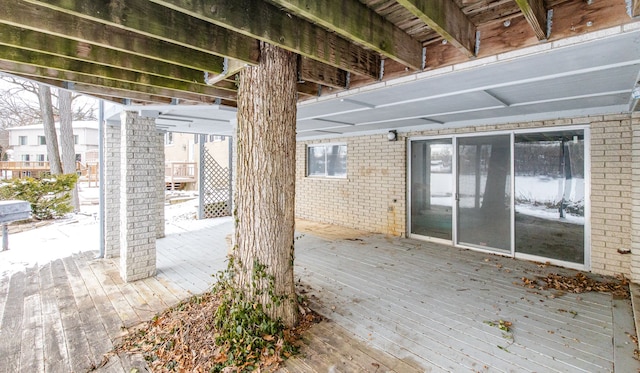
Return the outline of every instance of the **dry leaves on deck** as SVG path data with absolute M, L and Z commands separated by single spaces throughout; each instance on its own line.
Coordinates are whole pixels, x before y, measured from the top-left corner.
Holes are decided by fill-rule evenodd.
M 218 364 L 227 360 L 229 350 L 228 346 L 216 346 L 215 315 L 216 310 L 220 304 L 220 300 L 214 293 L 207 293 L 201 296 L 194 296 L 190 300 L 181 303 L 157 316 L 152 320 L 131 331 L 124 339 L 122 344 L 115 349 L 114 353 L 142 353 L 152 372 L 210 372 L 212 368 Z M 239 372 L 249 369 L 255 371 L 269 371 L 277 368 L 287 356 L 281 349 L 265 351 L 256 360 L 260 362 L 250 367 L 246 366 L 228 367 L 221 370 L 224 372 Z M 304 312 L 300 324 L 296 329 L 284 331 L 284 337 L 288 342 L 295 343 L 303 331 L 309 328 L 312 323 L 319 321 L 319 316 L 307 308 L 303 308 Z M 284 341 L 280 339 L 276 341 L 277 336 L 265 335 L 264 340 L 274 341 L 276 346 L 282 346 Z
M 569 293 L 582 293 L 591 291 L 600 292 L 608 292 L 616 296 L 629 298 L 629 290 L 628 286 L 629 282 L 623 275 L 619 276 L 617 280 L 606 282 L 599 281 L 591 278 L 582 273 L 577 273 L 574 277 L 551 273 L 544 277 L 536 275 L 536 279 L 530 279 L 526 277 L 522 277 L 523 286 L 530 288 L 535 288 L 547 290 L 552 289 L 558 290 Z

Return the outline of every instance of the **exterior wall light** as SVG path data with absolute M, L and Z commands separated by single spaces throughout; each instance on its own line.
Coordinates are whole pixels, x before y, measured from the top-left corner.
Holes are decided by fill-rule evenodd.
M 397 139 L 397 131 L 395 130 L 390 130 L 387 135 L 388 141 L 396 141 Z

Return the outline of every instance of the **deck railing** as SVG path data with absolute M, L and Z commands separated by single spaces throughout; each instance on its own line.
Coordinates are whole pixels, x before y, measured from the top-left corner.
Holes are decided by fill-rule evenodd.
M 174 190 L 177 184 L 182 185 L 186 183 L 192 183 L 196 182 L 197 176 L 196 178 L 197 163 L 193 162 L 173 162 L 165 164 L 165 182 L 170 189 Z
M 48 161 L 0 161 L 0 178 L 4 179 L 17 178 L 32 177 L 36 178 L 44 176 L 50 173 L 50 166 Z M 80 162 L 76 162 L 76 172 L 82 177 L 90 181 L 93 181 L 97 183 L 98 167 L 97 163 L 91 163 L 83 164 Z

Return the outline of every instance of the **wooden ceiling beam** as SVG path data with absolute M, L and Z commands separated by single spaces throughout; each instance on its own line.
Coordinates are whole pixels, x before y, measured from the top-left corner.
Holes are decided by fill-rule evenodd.
M 631 18 L 640 17 L 640 0 L 632 0 L 631 6 L 629 11 L 630 11 L 631 14 L 629 14 Z
M 140 34 L 70 15 L 20 1 L 10 0 L 0 0 L 0 23 L 11 25 L 92 44 L 161 61 L 204 71 L 219 73 L 224 70 L 224 58 L 163 41 L 147 37 Z
M 299 58 L 299 79 L 303 81 L 307 81 L 319 84 L 342 89 L 347 88 L 347 73 L 343 70 L 303 57 Z
M 257 41 L 253 38 L 216 25 L 154 3 L 150 1 L 134 0 L 105 1 L 85 0 L 67 1 L 63 0 L 25 0 L 23 1 L 69 14 L 79 18 L 101 23 L 143 35 L 207 53 L 238 60 L 251 64 L 256 64 L 259 54 Z
M 206 93 L 195 93 L 173 89 L 117 80 L 74 72 L 55 69 L 50 67 L 43 67 L 25 64 L 12 61 L 0 60 L 0 71 L 4 71 L 11 74 L 22 75 L 26 75 L 34 77 L 40 77 L 78 84 L 84 84 L 96 86 L 104 88 L 144 93 L 151 95 L 161 96 L 173 98 L 182 98 L 197 101 L 197 97 L 203 96 L 214 98 L 218 98 L 218 96 L 210 96 Z
M 547 40 L 547 13 L 544 4 L 544 0 L 515 0 L 518 6 L 521 10 L 525 18 L 533 30 L 538 40 Z
M 332 30 L 346 38 L 362 45 L 415 70 L 422 70 L 422 44 L 413 38 L 398 27 L 357 0 L 336 0 L 318 1 L 296 0 L 272 0 L 272 2 L 284 8 L 294 14 L 298 15 L 324 27 Z
M 204 82 L 205 74 L 201 71 L 128 53 L 57 36 L 26 29 L 22 29 L 11 25 L 0 24 L 0 45 L 46 53 L 57 56 L 74 59 L 81 61 L 123 69 L 188 82 Z
M 230 99 L 236 97 L 236 91 L 217 88 L 202 83 L 198 83 L 181 81 L 159 76 L 141 73 L 133 71 L 85 62 L 58 56 L 2 45 L 0 45 L 0 59 L 33 66 L 53 69 L 90 76 L 101 77 L 114 80 L 156 87 L 166 88 L 181 91 L 186 91 L 210 96 Z
M 12 74 L 12 75 L 31 80 L 51 86 L 72 91 L 78 93 L 87 95 L 96 98 L 122 104 L 125 99 L 153 103 L 166 104 L 170 104 L 172 99 L 167 97 L 145 94 L 137 92 L 111 89 L 83 84 L 72 84 L 59 80 L 16 74 Z
M 452 0 L 397 0 L 398 3 L 404 7 L 434 30 L 468 57 L 474 57 L 476 53 L 476 27 Z
M 334 33 L 305 20 L 281 10 L 265 1 L 245 0 L 150 0 L 143 3 L 155 3 L 220 26 L 243 35 L 249 36 L 326 64 L 357 74 L 378 78 L 380 67 L 380 56 L 371 50 L 367 50 Z M 59 3 L 65 0 L 54 0 Z

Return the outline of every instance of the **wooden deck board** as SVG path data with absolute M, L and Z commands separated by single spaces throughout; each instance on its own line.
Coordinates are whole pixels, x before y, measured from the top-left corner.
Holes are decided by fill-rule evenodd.
M 58 372 L 71 371 L 66 339 L 65 336 L 56 294 L 58 291 L 54 285 L 51 262 L 40 268 L 40 286 L 42 297 L 42 309 L 44 329 L 44 353 L 45 371 Z
M 35 372 L 44 370 L 43 331 L 43 321 L 41 303 L 40 286 L 37 268 L 33 267 L 26 270 L 26 289 L 24 295 L 23 329 L 22 334 L 20 361 L 20 371 L 30 371 Z
M 303 254 L 297 253 L 299 266 L 317 270 L 304 272 L 302 277 L 312 283 L 324 277 L 323 291 L 336 288 L 335 297 L 344 303 L 365 301 L 384 297 L 387 301 L 376 300 L 377 306 L 367 303 L 360 315 L 350 316 L 366 318 L 367 313 L 390 315 L 410 335 L 422 330 L 413 320 L 417 319 L 429 326 L 422 331 L 431 335 L 439 330 L 440 336 L 431 337 L 434 342 L 448 334 L 448 339 L 458 350 L 463 347 L 472 350 L 473 357 L 486 356 L 479 361 L 472 361 L 471 365 L 489 363 L 493 367 L 517 365 L 518 358 L 515 354 L 492 350 L 478 351 L 476 346 L 491 345 L 481 330 L 493 328 L 479 323 L 500 319 L 518 320 L 514 322 L 514 334 L 516 341 L 509 351 L 520 349 L 523 355 L 520 359 L 523 369 L 535 369 L 534 365 L 542 364 L 552 370 L 579 369 L 586 371 L 612 371 L 611 318 L 598 312 L 599 323 L 584 317 L 596 309 L 611 309 L 610 296 L 591 294 L 580 297 L 569 295 L 553 299 L 539 294 L 528 294 L 525 288 L 514 285 L 507 275 L 496 281 L 496 265 L 489 266 L 482 260 L 465 265 L 465 259 L 455 260 L 450 256 L 442 263 L 437 253 L 434 258 L 429 254 L 427 262 L 419 254 L 417 245 L 410 250 L 387 250 L 361 251 L 358 244 L 327 242 L 327 250 L 311 250 Z M 578 298 L 601 298 L 590 303 L 578 300 Z M 525 357 L 532 354 L 537 357 L 534 364 Z M 515 268 L 515 276 L 521 276 L 524 270 Z M 528 270 L 534 273 L 542 273 L 531 265 Z M 574 319 L 568 311 L 576 309 L 577 315 Z M 351 311 L 361 306 L 348 304 Z M 371 324 L 384 331 L 385 325 Z M 518 334 L 520 341 L 527 344 L 518 345 Z M 417 299 L 423 299 L 424 303 L 417 303 Z M 385 333 L 398 333 L 396 329 Z M 331 282 L 338 277 L 341 282 Z M 372 247 L 369 242 L 364 247 Z M 421 340 L 425 336 L 413 338 Z M 374 244 L 385 245 L 379 241 Z
M 19 341 L 21 337 L 24 307 L 24 294 L 26 286 L 26 273 L 17 273 L 11 276 L 8 287 L 8 294 L 0 330 L 3 342 L 0 346 L 0 368 L 5 372 L 11 373 L 17 371 L 20 365 L 20 355 L 21 347 Z
M 631 357 L 634 344 L 629 342 L 633 329 L 628 302 L 614 299 L 608 294 L 563 294 L 520 286 L 522 276 L 532 278 L 554 272 L 572 275 L 574 271 L 406 239 L 388 238 L 338 230 L 331 231 L 330 240 L 307 234 L 296 242 L 296 280 L 300 278 L 314 310 L 328 317 L 328 321 L 313 326 L 305 335 L 308 345 L 302 348 L 308 356 L 289 360 L 281 372 L 319 372 L 510 371 L 581 372 L 638 371 L 640 364 Z M 157 277 L 126 284 L 119 277 L 118 260 L 93 260 L 95 253 L 85 252 L 0 278 L 0 372 L 33 371 L 80 371 L 84 366 L 99 365 L 102 357 L 125 332 L 122 327 L 134 325 L 194 294 L 209 289 L 214 280 L 211 275 L 226 266 L 226 236 L 232 229 L 231 219 L 222 224 L 214 224 L 208 229 L 201 221 L 191 233 L 179 227 L 158 242 Z M 133 368 L 146 369 L 141 356 L 113 356 L 97 372 L 128 372 Z M 511 343 L 497 327 L 487 324 L 501 319 L 513 322 Z
M 93 290 L 88 288 L 75 260 L 71 256 L 63 259 L 64 264 L 70 286 L 73 290 L 75 305 L 77 307 L 79 319 L 84 330 L 88 343 L 90 352 L 88 355 L 90 365 L 96 366 L 100 364 L 102 355 L 111 350 L 113 346 L 103 322 L 102 317 L 91 297 L 91 291 Z

